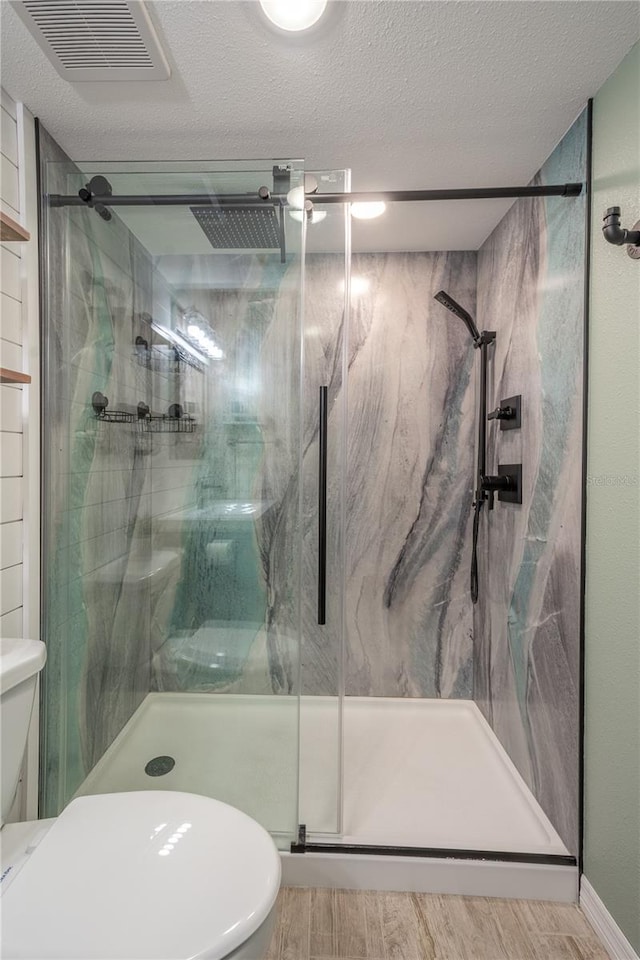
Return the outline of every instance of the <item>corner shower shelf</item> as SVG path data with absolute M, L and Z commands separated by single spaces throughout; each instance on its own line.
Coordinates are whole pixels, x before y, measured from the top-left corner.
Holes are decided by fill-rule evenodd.
M 6 368 L 0 367 L 0 384 L 18 384 L 23 385 L 31 383 L 31 376 L 21 372 Z
M 30 233 L 20 224 L 3 211 L 0 211 L 0 240 L 4 242 L 22 242 L 30 240 Z

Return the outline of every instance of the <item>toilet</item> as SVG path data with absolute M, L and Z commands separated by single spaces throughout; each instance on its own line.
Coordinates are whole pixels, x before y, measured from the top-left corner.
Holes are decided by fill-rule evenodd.
M 1 639 L 0 644 L 0 701 L 2 728 L 2 868 L 0 888 L 2 920 L 0 955 L 7 960 L 15 958 L 34 960 L 201 960 L 265 960 L 272 933 L 276 898 L 280 882 L 280 858 L 271 837 L 260 825 L 235 808 L 210 798 L 181 792 L 147 791 L 78 797 L 56 819 L 12 824 L 4 824 L 15 797 L 39 672 L 45 663 L 45 646 L 38 641 Z

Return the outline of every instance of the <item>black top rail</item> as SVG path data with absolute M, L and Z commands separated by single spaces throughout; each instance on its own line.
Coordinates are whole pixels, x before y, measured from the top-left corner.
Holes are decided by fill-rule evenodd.
M 312 193 L 305 196 L 315 204 L 363 203 L 380 201 L 393 202 L 436 201 L 491 199 L 514 199 L 522 197 L 578 197 L 583 191 L 583 183 L 566 183 L 564 184 L 429 190 L 390 190 L 344 193 Z M 225 195 L 207 194 L 107 195 L 91 195 L 90 202 L 77 195 L 49 194 L 48 203 L 52 207 L 101 205 L 105 207 L 128 206 L 170 206 L 177 205 L 257 207 L 267 205 L 288 206 L 286 195 L 274 194 L 262 187 L 258 193 Z

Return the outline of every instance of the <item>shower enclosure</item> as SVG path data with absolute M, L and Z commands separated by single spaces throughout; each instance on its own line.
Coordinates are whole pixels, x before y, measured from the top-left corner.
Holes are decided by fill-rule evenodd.
M 576 518 L 559 489 L 575 492 L 581 403 L 575 368 L 582 344 L 584 248 L 574 241 L 569 262 L 561 263 L 562 242 L 585 226 L 583 198 L 519 199 L 480 251 L 386 250 L 353 231 L 348 203 L 322 203 L 322 196 L 350 191 L 348 171 L 314 171 L 319 193 L 312 211 L 303 211 L 304 169 L 301 161 L 129 163 L 75 163 L 39 128 L 43 204 L 44 508 L 44 634 L 49 648 L 42 703 L 42 816 L 56 815 L 75 794 L 144 789 L 187 790 L 230 802 L 263 823 L 283 850 L 380 849 L 573 863 L 577 852 L 578 664 L 572 606 L 579 595 L 579 554 L 572 568 Z M 522 432 L 505 443 L 493 424 L 487 431 L 489 470 L 500 461 L 523 462 L 524 505 L 507 504 L 481 519 L 479 564 L 482 590 L 476 609 L 469 600 L 476 393 L 474 357 L 466 335 L 433 298 L 441 288 L 471 311 L 479 327 L 499 330 L 487 370 L 491 402 L 529 391 Z M 584 179 L 586 120 L 582 117 L 536 179 L 537 184 Z M 545 688 L 537 631 L 547 623 L 546 657 L 568 650 L 563 691 Z M 508 267 L 496 267 L 509 248 L 524 298 L 523 327 L 501 284 Z M 541 702 L 563 731 L 554 756 L 545 755 Z M 560 559 L 564 570 L 554 597 L 563 611 L 554 633 L 544 607 Z M 558 309 L 565 318 L 566 349 L 558 360 L 547 335 Z M 551 367 L 556 399 L 572 432 L 561 436 L 556 410 L 545 406 Z M 536 539 L 537 554 L 523 557 L 520 546 Z

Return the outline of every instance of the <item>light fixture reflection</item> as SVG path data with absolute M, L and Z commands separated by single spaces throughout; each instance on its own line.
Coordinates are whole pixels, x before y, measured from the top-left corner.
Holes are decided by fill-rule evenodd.
M 370 286 L 370 280 L 365 277 L 352 275 L 350 285 L 351 295 L 357 295 L 362 294 L 368 290 Z
M 283 30 L 290 32 L 302 31 L 311 27 L 320 19 L 326 8 L 328 0 L 260 0 L 260 4 L 267 18 L 276 26 Z
M 304 173 L 304 183 L 291 189 L 287 195 L 287 204 L 294 209 L 303 210 L 305 201 L 305 194 L 309 194 L 316 193 L 318 189 L 318 181 L 316 177 L 311 174 Z
M 357 219 L 367 220 L 376 218 L 380 216 L 385 212 L 386 206 L 385 202 L 381 201 L 375 201 L 371 202 L 355 202 L 351 204 L 351 216 Z
M 186 336 L 192 345 L 196 345 L 199 351 L 203 351 L 205 356 L 214 359 L 223 359 L 225 355 L 216 342 L 213 331 L 208 321 L 194 306 L 183 313 L 182 318 L 182 322 L 186 324 Z
M 370 278 L 357 275 L 352 275 L 350 279 L 350 292 L 351 296 L 356 296 L 364 293 L 370 289 Z M 345 287 L 344 281 L 341 281 L 338 288 L 341 293 L 344 293 Z
M 313 224 L 319 223 L 325 219 L 327 215 L 327 212 L 314 209 L 311 216 L 310 221 Z M 299 222 L 303 221 L 305 215 L 304 210 L 294 209 L 289 211 L 289 216 L 293 219 Z

